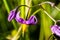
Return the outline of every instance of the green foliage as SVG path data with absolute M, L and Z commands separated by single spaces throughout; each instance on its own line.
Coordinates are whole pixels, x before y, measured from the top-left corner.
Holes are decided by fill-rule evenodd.
M 44 1 L 51 1 L 51 2 L 54 2 L 59 9 L 60 6 L 59 2 L 58 2 L 58 5 L 57 3 L 56 0 L 0 0 L 0 40 L 8 40 L 9 38 L 13 38 L 18 33 L 17 39 L 18 38 L 18 40 L 48 40 L 49 37 L 52 33 L 51 33 L 51 29 L 50 28 L 55 23 L 43 12 L 42 8 L 40 6 L 36 6 L 37 7 L 31 8 L 29 12 L 25 12 L 28 11 L 28 8 L 25 7 L 21 7 L 19 11 L 21 11 L 21 14 L 20 15 L 22 18 L 26 19 L 27 16 L 25 15 L 28 14 L 28 18 L 33 14 L 33 15 L 36 15 L 37 18 L 38 20 L 38 23 L 36 25 L 22 25 L 22 24 L 18 23 L 15 20 L 12 20 L 12 22 L 8 22 L 7 18 L 8 18 L 8 14 L 9 14 L 10 10 L 14 9 L 14 8 L 16 8 L 17 6 L 19 6 L 19 5 L 27 5 L 31 7 L 31 6 L 37 5 L 37 4 L 40 4 L 41 2 L 44 2 Z M 52 7 L 49 4 L 45 4 L 41 6 L 47 11 L 49 15 L 51 15 L 55 20 L 60 20 L 60 14 L 59 13 L 60 13 L 60 11 L 57 10 L 56 8 Z M 20 31 L 18 30 L 22 26 L 23 26 L 22 29 Z M 25 28 L 26 30 L 23 31 L 23 29 Z M 23 31 L 24 33 L 21 32 Z M 25 26 L 27 27 L 25 28 Z M 20 32 L 18 33 L 18 31 Z M 51 40 L 53 40 L 52 38 Z M 58 0 L 58 1 L 60 1 Z M 28 2 L 27 2 L 28 1 Z M 30 4 L 29 4 L 30 3 Z M 30 13 L 30 14 L 29 14 Z M 24 28 L 23 27 L 24 27 Z M 13 31 L 13 32 L 12 32 Z M 7 38 L 8 38 L 8 39 Z

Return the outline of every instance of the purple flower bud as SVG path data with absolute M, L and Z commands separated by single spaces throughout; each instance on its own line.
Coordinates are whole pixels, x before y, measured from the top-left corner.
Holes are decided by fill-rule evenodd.
M 15 11 L 17 9 L 15 9 L 11 11 L 10 12 L 8 18 L 9 23 L 14 17 L 15 19 L 16 14 Z
M 60 24 L 59 23 L 60 21 L 57 21 L 57 24 L 52 26 L 51 29 L 52 33 L 55 34 L 60 37 Z

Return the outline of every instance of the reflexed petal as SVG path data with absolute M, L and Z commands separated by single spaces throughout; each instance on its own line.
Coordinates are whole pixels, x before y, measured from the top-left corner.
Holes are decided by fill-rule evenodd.
M 31 16 L 26 22 L 26 24 L 36 24 L 37 22 L 37 18 L 35 16 Z
M 20 13 L 19 11 L 16 15 L 16 18 L 15 18 L 17 22 L 22 23 L 23 23 L 24 25 L 25 21 L 22 17 L 21 19 L 19 15 Z
M 51 27 L 52 33 L 53 33 L 60 37 L 60 27 L 56 25 L 54 25 Z
M 57 25 L 53 25 L 55 26 L 51 26 L 52 33 L 55 33 L 55 28 L 56 30 Z
M 15 18 L 17 22 L 25 24 L 36 24 L 37 22 L 37 18 L 34 16 L 32 16 L 26 21 L 18 15 L 20 15 L 20 13 L 19 11 L 16 15 L 16 18 Z
M 10 12 L 8 17 L 8 21 L 11 21 L 14 17 L 15 19 L 16 14 L 15 11 L 17 9 L 15 9 L 11 11 Z

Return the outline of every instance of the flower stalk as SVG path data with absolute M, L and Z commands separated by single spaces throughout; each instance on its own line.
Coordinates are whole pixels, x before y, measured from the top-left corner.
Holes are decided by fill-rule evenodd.
M 55 7 L 59 12 L 60 10 L 59 8 L 55 6 Z
M 17 34 L 10 40 L 18 40 L 18 39 L 20 36 L 20 34 L 22 27 L 20 26 L 17 32 Z
M 55 22 L 56 25 L 56 20 L 49 15 L 47 11 L 46 13 L 45 9 L 44 12 L 51 20 Z

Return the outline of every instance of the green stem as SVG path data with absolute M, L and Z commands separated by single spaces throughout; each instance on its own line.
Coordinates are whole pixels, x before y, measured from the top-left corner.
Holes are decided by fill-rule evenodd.
M 42 9 L 39 9 L 35 11 L 32 15 L 34 15 Z
M 55 7 L 59 12 L 60 10 L 59 8 L 55 6 Z
M 5 6 L 8 13 L 10 12 L 10 10 L 8 4 L 6 0 L 3 0 Z M 17 26 L 14 20 L 12 20 L 12 23 L 15 29 L 17 30 Z
M 48 17 L 49 15 L 49 18 L 51 18 L 55 23 L 56 25 L 56 20 L 50 16 L 47 11 L 43 10 Z M 35 11 L 32 15 L 34 15 L 42 9 L 39 9 Z
M 49 15 L 47 11 L 43 10 L 46 15 L 53 21 L 55 22 L 56 25 L 56 20 Z
M 43 9 L 41 13 L 41 27 L 43 27 L 41 28 L 41 32 L 43 32 L 43 34 L 42 35 L 40 34 L 40 37 L 43 40 L 42 38 L 45 38 L 45 40 L 48 40 L 49 35 L 51 34 L 51 31 L 49 30 L 51 28 L 49 27 L 50 26 L 51 19 L 48 16 L 46 16 L 46 14 L 44 14 Z M 43 37 L 43 34 L 44 34 L 44 37 Z M 43 31 L 43 30 L 45 30 Z M 42 38 L 41 37 L 42 36 Z M 49 22 L 50 21 L 50 22 Z M 48 23 L 49 23 L 49 24 Z M 43 28 L 43 29 L 42 28 Z
M 43 2 L 37 5 L 30 7 L 31 8 L 42 5 L 47 3 L 51 5 L 53 8 L 54 4 L 54 3 L 47 1 L 45 2 Z M 35 11 L 32 15 L 34 15 L 42 9 L 39 9 Z M 59 9 L 57 7 L 54 8 Z
M 44 38 L 44 33 L 42 25 L 44 25 L 42 23 L 42 19 L 41 21 L 41 25 L 40 30 L 39 40 L 43 40 Z
M 10 12 L 9 6 L 8 5 L 6 1 L 7 0 L 3 0 L 5 6 L 8 13 Z
M 21 17 L 24 18 L 25 18 L 25 7 L 23 7 L 25 6 L 21 7 Z M 25 5 L 25 0 L 21 0 L 21 5 Z
M 19 33 L 20 34 L 22 27 L 19 27 L 18 32 L 16 34 L 11 40 L 18 40 L 19 36 L 20 37 Z
M 25 36 L 25 40 L 30 40 L 29 36 L 29 32 L 28 27 L 30 25 L 26 25 L 26 29 L 25 34 L 26 32 Z M 29 12 L 31 12 L 30 8 L 29 8 L 25 7 L 25 20 L 28 16 L 28 15 L 32 14 Z M 31 1 L 33 0 L 25 0 L 25 5 L 29 6 L 30 7 L 31 5 Z M 23 27 L 24 27 L 24 26 L 23 25 Z

